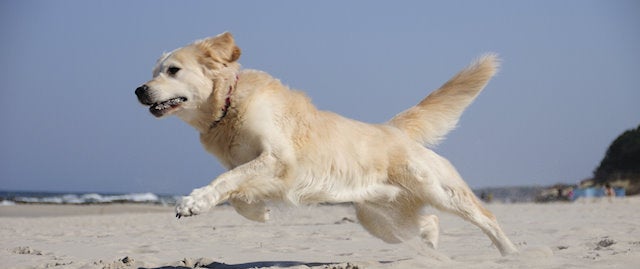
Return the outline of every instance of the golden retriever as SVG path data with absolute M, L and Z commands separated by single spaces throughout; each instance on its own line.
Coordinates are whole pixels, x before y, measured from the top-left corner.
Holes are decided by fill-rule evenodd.
M 239 214 L 251 220 L 263 222 L 268 219 L 267 201 L 281 201 L 291 204 L 338 203 L 354 203 L 359 223 L 371 234 L 389 243 L 397 243 L 418 236 L 434 249 L 437 245 L 439 226 L 437 216 L 424 215 L 422 209 L 426 206 L 453 213 L 478 226 L 491 240 L 503 255 L 518 251 L 501 229 L 494 215 L 485 208 L 449 162 L 428 148 L 438 144 L 456 125 L 463 111 L 483 89 L 498 68 L 498 59 L 493 53 L 482 56 L 416 105 L 381 124 L 369 124 L 345 118 L 334 113 L 318 110 L 302 92 L 292 90 L 265 72 L 241 69 L 237 61 L 242 53 L 229 32 L 201 40 L 161 56 L 153 70 L 153 78 L 135 90 L 138 99 L 156 117 L 176 115 L 200 132 L 200 140 L 206 150 L 216 156 L 228 171 L 220 175 L 208 185 L 194 190 L 176 206 L 177 217 L 194 216 L 228 200 Z

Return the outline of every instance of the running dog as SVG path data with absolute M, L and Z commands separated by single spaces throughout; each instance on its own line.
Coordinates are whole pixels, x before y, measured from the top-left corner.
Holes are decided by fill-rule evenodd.
M 485 54 L 417 104 L 382 124 L 368 124 L 346 118 L 331 112 L 318 110 L 304 94 L 289 88 L 265 72 L 253 70 L 241 70 L 238 62 L 241 52 L 230 33 L 223 34 L 200 40 L 161 56 L 153 70 L 153 78 L 135 90 L 138 99 L 156 117 L 175 115 L 194 127 L 200 134 L 200 140 L 205 149 L 216 157 L 228 170 L 206 186 L 194 190 L 180 201 L 176 208 L 177 218 L 200 214 L 227 200 L 240 215 L 254 221 L 265 222 L 268 218 L 267 201 L 279 201 L 295 205 L 321 203 L 353 203 L 360 224 L 373 235 L 389 243 L 398 243 L 419 235 L 432 248 L 437 247 L 439 224 L 437 216 L 423 214 L 422 209 L 426 206 L 453 213 L 478 226 L 491 240 L 503 256 L 518 251 L 502 230 L 493 214 L 483 206 L 449 161 L 429 149 L 439 143 L 456 125 L 464 109 L 474 100 L 498 69 L 497 55 Z

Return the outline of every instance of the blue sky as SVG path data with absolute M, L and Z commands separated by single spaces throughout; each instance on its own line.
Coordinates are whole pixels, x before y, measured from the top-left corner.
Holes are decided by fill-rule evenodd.
M 460 124 L 435 151 L 451 160 L 471 187 L 526 185 L 544 185 L 559 182 L 574 182 L 590 176 L 601 160 L 610 142 L 620 133 L 640 124 L 640 89 L 637 82 L 640 70 L 640 1 L 316 1 L 188 1 L 13 1 L 0 1 L 0 125 L 0 189 L 19 190 L 186 193 L 211 181 L 224 169 L 200 147 L 197 131 L 175 118 L 157 120 L 134 98 L 134 88 L 151 78 L 151 68 L 160 54 L 201 38 L 231 30 L 243 52 L 240 61 L 243 67 L 264 70 L 294 88 L 305 91 L 318 107 L 367 122 L 383 122 L 422 99 L 483 52 L 498 52 L 503 60 L 503 69 L 462 117 Z

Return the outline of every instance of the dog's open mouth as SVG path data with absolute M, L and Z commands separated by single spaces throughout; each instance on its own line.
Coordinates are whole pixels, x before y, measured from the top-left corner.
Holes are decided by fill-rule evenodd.
M 159 117 L 160 117 L 180 107 L 183 103 L 187 101 L 187 97 L 176 97 L 178 98 L 173 98 L 163 102 L 157 103 L 152 104 L 149 109 L 149 110 L 154 116 Z

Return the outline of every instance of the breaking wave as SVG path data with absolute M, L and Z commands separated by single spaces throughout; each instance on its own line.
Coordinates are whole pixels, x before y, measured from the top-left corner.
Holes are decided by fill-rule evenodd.
M 58 193 L 36 192 L 18 192 L 0 191 L 0 206 L 18 204 L 97 204 L 120 203 L 144 203 L 151 204 L 174 205 L 181 196 L 171 195 L 160 195 L 148 192 L 144 193 L 114 194 L 86 193 Z

